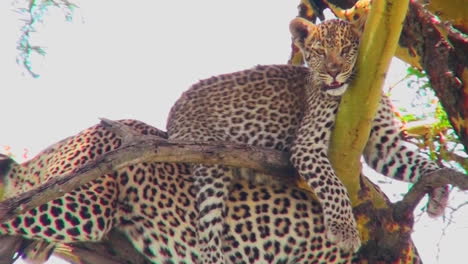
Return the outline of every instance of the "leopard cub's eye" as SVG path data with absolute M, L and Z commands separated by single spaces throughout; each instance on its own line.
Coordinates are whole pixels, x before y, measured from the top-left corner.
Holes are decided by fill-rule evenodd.
M 341 56 L 343 56 L 349 53 L 351 48 L 350 46 L 346 46 L 342 48 L 341 52 Z
M 325 54 L 325 50 L 321 49 L 317 49 L 316 52 L 317 55 L 321 57 L 325 57 L 326 53 Z

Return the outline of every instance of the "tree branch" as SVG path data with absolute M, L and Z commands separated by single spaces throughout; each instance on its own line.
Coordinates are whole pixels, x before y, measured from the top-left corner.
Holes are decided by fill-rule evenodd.
M 112 229 L 109 233 L 101 242 L 82 242 L 66 244 L 54 244 L 55 248 L 53 254 L 71 263 L 92 264 L 96 263 L 105 264 L 121 264 L 125 263 L 140 264 L 150 264 L 146 257 L 136 250 L 128 238 L 118 230 Z M 17 259 L 24 255 L 31 256 L 31 254 L 37 257 L 37 244 L 45 243 L 43 246 L 47 245 L 47 242 L 39 240 L 31 240 L 17 236 L 0 236 L 0 264 L 10 264 L 15 263 Z
M 16 252 L 20 251 L 22 244 L 25 239 L 19 236 L 0 236 L 0 263 L 4 264 L 7 263 L 13 263 L 18 258 L 14 256 Z
M 54 254 L 72 263 L 77 262 L 83 264 L 93 264 L 97 263 L 104 264 L 119 264 L 123 263 L 144 264 L 150 264 L 151 262 L 147 260 L 145 256 L 138 252 L 130 242 L 126 236 L 119 231 L 114 229 L 108 235 L 104 240 L 98 243 L 94 242 L 85 242 L 62 245 L 58 247 Z
M 26 212 L 38 206 L 61 196 L 88 182 L 96 179 L 103 175 L 108 174 L 130 165 L 145 162 L 179 162 L 213 164 L 223 164 L 228 166 L 254 169 L 259 172 L 271 175 L 279 181 L 290 180 L 295 174 L 289 163 L 289 158 L 287 153 L 244 145 L 221 143 L 200 143 L 177 141 L 171 141 L 155 136 L 138 136 L 130 134 L 117 122 L 104 119 L 104 126 L 123 138 L 123 144 L 121 148 L 110 152 L 83 166 L 70 173 L 58 176 L 31 190 L 5 200 L 0 203 L 0 223 L 9 220 L 15 216 Z
M 437 187 L 441 187 L 449 184 L 462 190 L 468 190 L 468 177 L 464 174 L 448 168 L 443 168 L 429 174 L 422 178 L 416 183 L 413 186 L 403 198 L 400 202 L 395 203 L 394 208 L 394 215 L 396 219 L 402 219 L 407 217 L 413 214 L 414 210 L 421 200 L 429 190 Z

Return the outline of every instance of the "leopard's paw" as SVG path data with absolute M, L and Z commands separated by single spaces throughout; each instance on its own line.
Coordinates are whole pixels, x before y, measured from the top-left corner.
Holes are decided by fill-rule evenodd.
M 332 219 L 326 222 L 326 236 L 329 241 L 335 244 L 344 251 L 353 253 L 357 251 L 361 246 L 361 242 L 357 228 L 353 217 L 352 221 L 347 222 L 334 220 Z
M 434 188 L 429 194 L 429 201 L 427 205 L 427 212 L 430 217 L 438 217 L 444 214 L 446 206 L 447 206 L 449 197 L 449 187 L 447 186 L 441 186 L 443 187 Z

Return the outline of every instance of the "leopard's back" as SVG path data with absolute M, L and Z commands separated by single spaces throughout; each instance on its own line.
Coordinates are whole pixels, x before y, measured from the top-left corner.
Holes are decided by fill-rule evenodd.
M 229 74 L 221 75 L 200 81 L 185 92 L 172 108 L 169 117 L 167 126 L 169 138 L 174 139 L 202 141 L 225 141 L 271 148 L 279 150 L 289 150 L 302 115 L 304 103 L 304 88 L 307 82 L 310 70 L 304 67 L 285 65 L 268 65 Z

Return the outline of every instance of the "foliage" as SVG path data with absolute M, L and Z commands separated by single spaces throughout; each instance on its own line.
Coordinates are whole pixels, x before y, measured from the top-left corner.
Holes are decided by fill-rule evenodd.
M 22 3 L 25 7 L 17 7 L 16 11 L 21 15 L 25 17 L 21 19 L 24 23 L 21 28 L 21 34 L 18 40 L 17 47 L 19 54 L 17 58 L 17 63 L 21 65 L 32 77 L 37 78 L 40 76 L 33 69 L 31 61 L 33 54 L 44 56 L 46 52 L 45 48 L 32 43 L 33 41 L 32 33 L 37 32 L 37 25 L 40 23 L 44 23 L 44 18 L 47 13 L 51 11 L 52 8 L 58 8 L 64 13 L 66 21 L 71 21 L 73 17 L 73 11 L 77 6 L 67 0 L 29 0 Z
M 399 109 L 400 113 L 399 117 L 406 127 L 408 140 L 416 144 L 422 152 L 426 153 L 430 158 L 444 165 L 467 172 L 468 168 L 467 156 L 463 150 L 463 146 L 451 125 L 447 114 L 441 105 L 432 88 L 426 74 L 413 67 L 409 67 L 405 78 L 407 89 L 414 90 L 417 96 L 412 100 L 411 106 L 407 108 L 403 107 Z

